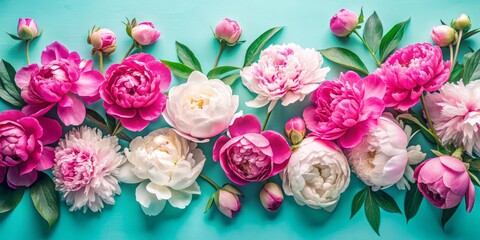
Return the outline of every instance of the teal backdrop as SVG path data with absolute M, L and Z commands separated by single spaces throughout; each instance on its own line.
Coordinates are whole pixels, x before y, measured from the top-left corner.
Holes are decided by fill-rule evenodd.
M 474 27 L 480 27 L 480 1 L 431 0 L 427 1 L 410 0 L 388 1 L 377 0 L 363 1 L 309 1 L 305 0 L 285 1 L 274 0 L 254 1 L 199 0 L 183 1 L 161 1 L 145 0 L 141 1 L 109 0 L 96 1 L 84 0 L 51 0 L 33 1 L 1 0 L 0 30 L 15 33 L 18 17 L 32 17 L 45 32 L 31 44 L 31 60 L 39 63 L 41 51 L 53 41 L 59 41 L 72 50 L 78 51 L 83 58 L 90 58 L 91 47 L 86 43 L 87 31 L 94 25 L 109 28 L 117 34 L 118 48 L 106 61 L 106 65 L 120 61 L 131 42 L 122 23 L 128 17 L 143 21 L 152 21 L 162 33 L 158 42 L 152 46 L 145 47 L 144 51 L 153 54 L 156 58 L 176 61 L 175 40 L 184 43 L 192 49 L 207 71 L 212 66 L 219 47 L 211 32 L 219 20 L 226 17 L 237 20 L 243 28 L 242 40 L 247 40 L 245 44 L 225 50 L 219 65 L 241 66 L 247 46 L 266 29 L 276 26 L 285 26 L 284 30 L 270 42 L 283 43 L 293 42 L 309 48 L 321 49 L 334 46 L 346 46 L 360 55 L 372 72 L 376 66 L 357 38 L 339 39 L 332 35 L 329 29 L 329 18 L 341 8 L 347 8 L 359 13 L 362 6 L 367 17 L 376 10 L 382 21 L 385 32 L 396 23 L 411 17 L 411 21 L 406 30 L 401 46 L 417 42 L 431 42 L 430 33 L 433 26 L 440 24 L 440 18 L 447 22 L 464 12 L 470 15 Z M 194 198 L 193 202 L 184 210 L 175 209 L 168 205 L 162 213 L 155 217 L 145 216 L 135 199 L 135 186 L 124 184 L 114 206 L 106 206 L 101 213 L 69 212 L 65 203 L 61 202 L 60 217 L 56 226 L 49 230 L 47 224 L 36 212 L 27 193 L 17 208 L 9 213 L 0 215 L 0 239 L 231 239 L 379 239 L 366 220 L 362 210 L 350 220 L 351 199 L 364 185 L 353 175 L 350 187 L 343 195 L 335 211 L 330 213 L 296 205 L 292 197 L 286 197 L 283 205 L 277 213 L 270 213 L 264 210 L 258 198 L 261 184 L 250 184 L 241 188 L 247 196 L 242 201 L 242 211 L 233 219 L 226 218 L 216 209 L 204 214 L 205 205 L 213 190 L 209 185 L 199 179 L 202 195 Z M 470 214 L 466 214 L 464 202 L 443 231 L 440 223 L 441 211 L 424 201 L 416 217 L 407 223 L 404 215 L 381 212 L 380 234 L 383 239 L 476 239 L 480 233 L 480 206 L 476 206 Z M 0 33 L 0 56 L 13 64 L 17 70 L 26 64 L 24 49 L 24 44 L 10 39 L 6 34 Z M 284 108 L 276 107 L 267 128 L 282 131 L 285 122 L 291 117 L 301 115 L 302 109 L 308 104 L 308 100 Z M 227 179 L 219 166 L 211 160 L 212 142 L 201 146 L 208 158 L 204 173 L 220 183 L 226 183 Z M 266 117 L 266 108 L 254 109 L 246 107 L 244 102 L 253 99 L 254 95 L 249 93 L 238 80 L 233 86 L 235 93 L 240 95 L 241 102 L 240 107 L 245 113 L 254 113 L 262 120 Z M 392 188 L 388 190 L 403 210 L 404 193 Z M 477 35 L 464 43 L 463 50 L 478 48 L 480 39 Z M 344 70 L 327 61 L 326 65 L 332 69 L 328 75 L 331 80 Z M 160 119 L 139 134 L 144 135 L 153 130 L 168 125 Z M 176 85 L 184 80 L 174 78 L 172 85 Z M 8 105 L 0 102 L 1 110 L 9 109 Z M 93 105 L 98 110 L 103 109 L 100 102 Z M 94 57 L 94 62 L 98 67 L 98 59 Z M 480 188 L 476 188 L 479 199 Z M 139 135 L 128 132 L 132 136 Z

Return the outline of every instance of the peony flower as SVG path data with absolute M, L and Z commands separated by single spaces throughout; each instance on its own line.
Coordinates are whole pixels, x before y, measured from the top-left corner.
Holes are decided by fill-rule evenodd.
M 34 20 L 30 18 L 19 18 L 18 24 L 17 27 L 17 33 L 19 38 L 23 40 L 31 40 L 39 36 L 38 26 Z
M 105 29 L 98 29 L 89 33 L 89 35 L 87 39 L 87 42 L 92 45 L 95 51 L 100 51 L 104 53 L 109 54 L 115 51 L 117 46 L 116 45 L 116 37 L 115 33 L 108 29 L 103 28 Z
M 46 145 L 56 142 L 62 136 L 62 129 L 58 122 L 52 119 L 44 117 L 36 117 L 28 116 L 21 112 L 16 110 L 8 110 L 0 112 L 0 184 L 5 178 L 10 188 L 29 187 L 37 180 L 37 171 L 42 171 L 53 167 L 54 149 Z
M 345 37 L 351 34 L 356 28 L 358 24 L 358 17 L 353 11 L 346 9 L 341 9 L 340 11 L 333 16 L 330 20 L 330 28 L 333 34 L 339 37 Z
M 393 107 L 398 110 L 405 111 L 417 104 L 424 91 L 431 92 L 438 90 L 449 78 L 451 66 L 449 61 L 444 62 L 443 60 L 441 48 L 437 46 L 433 46 L 428 43 L 416 43 L 408 46 L 399 50 L 395 51 L 375 73 L 386 83 L 386 93 L 384 99 L 385 107 Z
M 157 29 L 156 31 L 155 27 L 152 22 L 142 22 L 132 28 L 131 31 L 131 36 L 134 40 L 136 42 L 141 45 L 150 45 L 156 42 L 160 36 L 161 34 Z
M 295 145 L 299 143 L 303 140 L 305 136 L 307 131 L 306 127 L 305 122 L 302 118 L 298 117 L 294 117 L 287 121 L 284 128 L 284 132 L 288 139 Z
M 416 168 L 414 173 L 414 177 L 418 182 L 418 188 L 425 198 L 435 206 L 442 209 L 446 209 L 454 207 L 458 205 L 465 195 L 465 199 L 467 212 L 470 212 L 473 208 L 475 196 L 475 189 L 464 164 L 459 159 L 448 156 L 444 156 L 440 157 L 434 158 L 425 161 Z
M 284 198 L 283 193 L 279 186 L 275 183 L 271 182 L 266 183 L 260 192 L 260 199 L 262 204 L 265 209 L 272 212 L 278 210 L 282 204 Z
M 286 195 L 293 196 L 296 202 L 301 206 L 306 205 L 311 208 L 318 209 L 323 208 L 327 211 L 333 211 L 337 204 L 341 195 L 349 185 L 350 179 L 350 171 L 347 160 L 341 149 L 332 142 L 323 140 L 316 137 L 309 137 L 304 139 L 294 151 L 286 168 L 280 175 L 283 182 L 283 188 Z
M 235 183 L 243 185 L 249 182 L 258 182 L 266 180 L 284 169 L 288 162 L 291 152 L 289 145 L 281 135 L 273 131 L 261 131 L 260 121 L 253 115 L 249 115 L 237 118 L 230 127 L 228 131 L 228 137 L 222 135 L 216 142 L 213 149 L 213 161 L 220 161 L 221 166 L 229 179 Z
M 332 81 L 325 82 L 312 94 L 311 99 L 314 105 L 306 108 L 303 113 L 303 117 L 309 130 L 315 135 L 325 140 L 338 140 L 339 145 L 345 148 L 350 148 L 354 147 L 360 143 L 363 136 L 367 134 L 371 128 L 375 128 L 377 124 L 377 120 L 383 112 L 384 108 L 384 103 L 382 99 L 385 93 L 385 85 L 376 75 L 369 75 L 363 79 L 355 72 L 350 71 L 344 74 L 340 74 L 340 78 Z
M 220 80 L 216 79 L 210 80 L 200 72 L 194 71 L 188 78 L 187 82 L 171 88 L 169 91 L 169 98 L 166 103 L 166 109 L 163 114 L 165 121 L 173 127 L 181 135 L 190 140 L 198 142 L 203 141 L 199 139 L 208 139 L 221 133 L 228 127 L 235 117 L 235 113 L 238 107 L 239 99 L 238 95 L 232 95 L 232 89 Z
M 322 56 L 314 49 L 303 49 L 298 45 L 292 43 L 284 45 L 273 45 L 262 51 L 258 62 L 244 68 L 240 73 L 244 85 L 251 91 L 259 95 L 253 101 L 247 102 L 247 106 L 257 108 L 262 107 L 270 103 L 268 110 L 270 112 L 278 101 L 282 99 L 282 105 L 286 106 L 297 101 L 302 101 L 306 96 L 317 88 L 320 82 L 324 81 L 326 74 L 331 70 L 327 67 L 322 69 L 323 60 Z
M 435 44 L 436 44 L 441 47 L 445 47 L 451 44 L 454 44 L 456 40 L 457 34 L 455 30 L 451 27 L 447 25 L 441 25 L 433 27 L 431 37 Z
M 234 20 L 229 19 L 225 18 L 218 23 L 215 29 L 215 37 L 220 41 L 224 41 L 229 45 L 235 45 L 238 41 L 242 33 L 242 30 L 238 23 Z
M 64 138 L 60 140 L 58 145 L 55 150 L 55 163 L 53 168 L 54 182 L 56 186 L 56 190 L 61 192 L 63 197 L 68 205 L 71 205 L 70 211 L 74 211 L 82 209 L 84 213 L 89 209 L 94 212 L 100 211 L 104 206 L 104 202 L 111 205 L 115 203 L 114 196 L 119 195 L 121 191 L 117 178 L 119 171 L 119 167 L 125 162 L 125 158 L 121 152 L 117 137 L 113 136 L 103 136 L 100 130 L 91 128 L 86 126 L 83 126 L 78 129 L 74 129 L 67 133 Z
M 58 117 L 66 125 L 80 125 L 83 121 L 86 114 L 86 110 L 83 102 L 78 96 L 82 97 L 85 102 L 89 104 L 99 99 L 99 89 L 105 78 L 97 71 L 92 69 L 93 64 L 91 60 L 82 60 L 77 52 L 69 52 L 67 48 L 58 42 L 54 42 L 48 46 L 42 53 L 41 58 L 42 67 L 36 64 L 32 64 L 22 68 L 17 73 L 15 77 L 16 84 L 21 90 L 21 95 L 27 104 L 22 110 L 25 114 L 37 117 L 43 115 L 56 105 Z
M 133 131 L 141 131 L 147 126 L 149 122 L 157 120 L 160 115 L 164 110 L 167 97 L 162 92 L 167 90 L 171 81 L 171 72 L 164 64 L 157 60 L 151 55 L 143 53 L 138 53 L 128 57 L 120 64 L 114 64 L 110 66 L 106 72 L 106 80 L 103 84 L 100 90 L 100 94 L 104 102 L 104 106 L 108 114 L 118 119 L 126 129 Z
M 434 128 L 444 144 L 448 145 L 453 144 L 458 147 L 462 145 L 469 154 L 475 153 L 480 154 L 480 81 L 473 81 L 466 85 L 461 81 L 457 83 L 447 83 L 437 92 L 426 94 L 426 105 L 430 113 L 430 117 L 434 124 Z
M 183 138 L 170 128 L 163 128 L 152 132 L 144 137 L 137 137 L 130 144 L 130 148 L 124 151 L 128 161 L 122 168 L 120 178 L 123 182 L 132 183 L 140 183 L 136 190 L 136 198 L 145 214 L 150 216 L 159 214 L 164 208 L 167 200 L 174 207 L 183 209 L 190 204 L 193 194 L 200 194 L 200 189 L 196 181 L 203 168 L 206 159 L 201 149 L 197 148 L 197 143 L 189 142 Z

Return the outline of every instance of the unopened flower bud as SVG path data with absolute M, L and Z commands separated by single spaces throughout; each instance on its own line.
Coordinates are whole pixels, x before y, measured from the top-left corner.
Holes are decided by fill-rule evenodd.
M 36 22 L 32 19 L 31 18 L 27 18 L 23 19 L 24 18 L 19 18 L 19 20 L 17 28 L 18 37 L 23 40 L 31 40 L 39 36 L 38 29 Z
M 283 193 L 279 186 L 275 183 L 271 182 L 266 183 L 263 188 L 260 192 L 260 198 L 261 202 L 265 209 L 272 212 L 278 210 L 278 208 L 282 205 L 283 201 L 284 198 Z
M 332 17 L 330 21 L 330 28 L 333 34 L 339 37 L 345 37 L 349 35 L 354 31 L 358 24 L 358 17 L 353 11 L 346 9 L 342 9 Z
M 284 130 L 287 137 L 292 143 L 296 145 L 302 141 L 306 134 L 306 125 L 303 119 L 299 117 L 295 117 L 286 122 Z
M 94 50 L 103 52 L 104 53 L 109 54 L 115 51 L 116 49 L 116 37 L 115 33 L 108 29 L 93 29 L 91 33 L 90 33 L 88 37 L 87 42 L 93 46 Z
M 467 31 L 470 29 L 471 25 L 471 21 L 468 15 L 462 13 L 457 19 L 453 21 L 452 26 L 455 30 L 460 31 L 460 30 Z
M 433 27 L 431 36 L 433 41 L 438 45 L 438 46 L 443 47 L 447 46 L 455 42 L 457 33 L 456 32 L 452 27 L 445 25 L 441 25 Z
M 219 41 L 223 41 L 227 42 L 227 44 L 231 45 L 235 45 L 238 41 L 242 33 L 242 30 L 238 23 L 234 20 L 233 20 L 226 18 L 224 19 L 218 23 L 215 29 L 215 36 Z
M 234 218 L 232 217 L 237 214 L 241 209 L 241 203 L 238 195 L 222 188 L 222 189 L 218 190 L 218 199 L 216 202 L 218 209 L 226 216 L 230 218 Z

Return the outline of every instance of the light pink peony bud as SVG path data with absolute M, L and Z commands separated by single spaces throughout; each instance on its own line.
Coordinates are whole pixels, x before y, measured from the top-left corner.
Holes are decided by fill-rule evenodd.
M 215 37 L 220 41 L 225 41 L 230 45 L 235 45 L 238 41 L 242 33 L 242 30 L 238 23 L 234 20 L 233 20 L 226 18 L 224 19 L 218 23 L 215 29 Z
M 22 39 L 23 40 L 31 40 L 39 36 L 38 29 L 36 22 L 33 19 L 29 18 L 19 18 L 17 29 L 18 37 Z
M 220 211 L 226 216 L 231 218 L 237 213 L 241 210 L 241 203 L 239 198 L 238 195 L 227 190 L 221 189 L 218 192 L 218 197 L 217 206 Z
M 468 31 L 471 27 L 471 21 L 469 16 L 465 14 L 461 14 L 457 19 L 452 22 L 452 27 L 456 30 L 461 31 L 459 30 Z
M 271 182 L 266 183 L 263 188 L 260 192 L 260 198 L 261 202 L 265 209 L 272 212 L 278 210 L 282 204 L 284 198 L 283 193 L 279 186 L 275 183 Z
M 352 33 L 354 31 L 358 24 L 358 17 L 353 11 L 346 9 L 342 9 L 332 17 L 330 21 L 330 28 L 333 34 L 339 37 L 345 37 Z
M 116 49 L 116 37 L 115 33 L 108 29 L 99 29 L 95 31 L 94 31 L 90 34 L 88 38 L 88 42 L 92 45 L 95 50 L 100 51 L 104 53 L 109 54 L 115 51 Z
M 285 134 L 290 141 L 295 145 L 301 142 L 305 136 L 306 134 L 306 125 L 303 119 L 299 117 L 295 117 L 289 120 L 288 120 L 285 126 L 284 130 Z
M 452 27 L 445 25 L 441 25 L 433 27 L 431 36 L 433 41 L 438 45 L 438 46 L 443 47 L 447 46 L 455 42 L 456 38 L 456 32 Z
M 132 38 L 139 44 L 143 46 L 152 44 L 156 42 L 160 36 L 162 34 L 157 30 L 156 30 L 152 22 L 142 22 L 132 28 L 131 33 Z

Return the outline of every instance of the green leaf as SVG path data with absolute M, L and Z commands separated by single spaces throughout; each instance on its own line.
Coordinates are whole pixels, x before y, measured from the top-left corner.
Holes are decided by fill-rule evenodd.
M 12 210 L 18 205 L 22 198 L 24 193 L 24 188 L 13 189 L 9 187 L 6 183 L 2 183 L 4 184 L 0 184 L 0 214 L 7 212 Z
M 50 229 L 57 221 L 59 216 L 59 196 L 55 189 L 55 185 L 53 181 L 49 176 L 42 172 L 38 172 L 38 178 L 36 182 L 31 186 L 30 191 L 30 195 L 34 205 L 39 214 L 47 221 Z
M 447 82 L 451 83 L 455 83 L 459 81 L 462 78 L 464 70 L 464 66 L 461 64 L 456 64 L 452 71 L 450 75 L 449 81 Z
M 13 34 L 11 34 L 7 32 L 5 33 L 8 35 L 13 39 L 18 41 L 22 41 L 24 40 L 19 37 Z
M 411 189 L 406 192 L 404 204 L 404 208 L 406 219 L 407 222 L 414 217 L 417 213 L 420 207 L 421 203 L 423 199 L 423 196 L 419 190 L 417 186 L 417 184 L 411 184 Z
M 415 117 L 411 114 L 404 113 L 397 116 L 397 119 L 404 119 L 412 122 L 417 125 L 417 126 L 421 128 L 422 132 L 428 134 L 427 138 L 428 140 L 428 136 L 432 138 L 434 138 L 434 136 L 432 132 L 423 124 Z
M 462 40 L 468 39 L 469 38 L 480 32 L 480 28 L 476 28 L 478 29 L 474 29 L 469 31 L 465 34 L 462 36 Z
M 108 127 L 112 133 L 115 128 L 117 124 L 117 120 L 115 118 L 108 114 L 106 114 L 107 123 Z
M 323 56 L 331 61 L 349 69 L 359 72 L 363 74 L 368 75 L 368 70 L 364 63 L 362 61 L 356 54 L 349 50 L 344 48 L 336 47 L 331 47 L 333 48 L 324 49 L 319 51 Z
M 15 76 L 16 72 L 12 65 L 4 60 L 0 58 L 0 98 L 13 105 L 18 107 L 22 107 L 26 104 L 21 97 L 20 90 L 17 86 L 15 82 Z
M 240 75 L 237 73 L 238 74 L 234 74 L 226 76 L 221 79 L 226 85 L 231 85 L 238 79 Z
M 445 228 L 445 224 L 449 221 L 456 211 L 459 206 L 459 205 L 456 206 L 452 208 L 446 209 L 443 210 L 441 220 L 442 228 Z
M 173 62 L 165 60 L 161 60 L 161 62 L 165 64 L 172 72 L 176 77 L 187 79 L 188 77 L 194 70 L 191 68 L 182 63 Z
M 406 26 L 410 20 L 410 17 L 409 19 L 403 22 L 401 22 L 392 27 L 382 39 L 380 44 L 379 51 L 381 62 L 383 63 L 385 60 L 395 48 L 399 45 L 401 40 L 402 40 L 404 32 L 404 30 Z
M 381 190 L 377 190 L 379 191 L 373 191 L 372 193 L 375 201 L 380 207 L 389 212 L 396 213 L 400 213 L 401 215 L 401 211 L 394 199 L 389 195 L 385 192 Z
M 354 197 L 352 201 L 351 214 L 350 218 L 354 218 L 353 217 L 360 209 L 363 204 L 364 204 L 368 189 L 366 188 L 364 188 L 364 189 L 358 192 Z
M 249 65 L 254 61 L 256 57 L 260 52 L 263 47 L 276 33 L 280 31 L 283 27 L 275 27 L 268 30 L 262 34 L 254 41 L 251 44 L 248 48 L 246 52 L 244 63 L 244 67 Z
M 207 77 L 209 79 L 216 79 L 222 75 L 231 71 L 233 71 L 239 69 L 238 67 L 230 66 L 220 66 L 212 69 L 208 72 Z
M 363 8 L 362 6 L 361 11 L 358 18 L 358 24 L 360 24 L 364 22 L 364 15 Z
M 186 46 L 178 42 L 176 42 L 176 48 L 178 57 L 182 63 L 189 67 L 190 68 L 202 72 L 202 70 L 201 65 L 199 61 L 192 51 Z
M 442 20 L 440 20 L 441 24 L 444 25 L 448 25 Z
M 112 130 L 108 133 L 112 133 L 113 131 L 113 129 L 109 128 L 106 123 L 104 119 L 99 113 L 94 110 L 87 108 L 86 109 L 86 117 L 91 121 L 103 129 L 110 129 Z
M 213 204 L 215 196 L 215 194 L 211 195 L 211 196 L 208 201 L 204 212 L 205 213 L 209 211 Z
M 369 223 L 375 232 L 380 236 L 379 232 L 380 218 L 380 213 L 379 206 L 376 202 L 373 197 L 372 191 L 368 188 L 364 206 L 365 214 Z
M 471 168 L 472 168 L 476 171 L 480 172 L 480 160 L 478 159 L 472 159 L 465 162 L 469 163 L 470 167 Z
M 472 55 L 467 57 L 464 63 L 464 69 L 463 80 L 464 84 L 467 84 L 472 81 L 480 79 L 480 50 L 478 50 Z
M 365 24 L 365 28 L 363 33 L 364 37 L 365 40 L 367 44 L 374 53 L 378 50 L 383 34 L 383 27 L 381 22 L 376 12 L 374 12 L 367 20 Z

